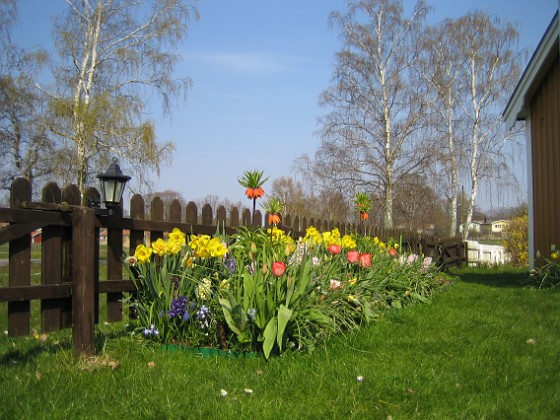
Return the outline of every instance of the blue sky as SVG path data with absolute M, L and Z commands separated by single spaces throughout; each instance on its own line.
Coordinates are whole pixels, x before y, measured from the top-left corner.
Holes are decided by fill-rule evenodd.
M 317 104 L 320 93 L 328 87 L 334 64 L 334 54 L 340 47 L 337 35 L 328 25 L 328 16 L 332 10 L 344 10 L 345 0 L 203 0 L 198 3 L 201 19 L 193 23 L 179 52 L 183 59 L 177 68 L 177 76 L 189 76 L 194 84 L 186 102 L 173 109 L 172 119 L 162 119 L 158 104 L 154 103 L 149 117 L 157 122 L 160 140 L 173 140 L 177 148 L 171 165 L 165 167 L 156 183 L 156 190 L 172 189 L 179 192 L 189 201 L 211 194 L 234 201 L 243 200 L 243 189 L 236 180 L 245 170 L 254 169 L 262 170 L 271 178 L 264 186 L 269 189 L 273 179 L 283 176 L 293 176 L 292 166 L 294 159 L 304 153 L 312 155 L 320 143 L 316 134 L 318 117 L 326 112 Z M 533 0 L 530 6 L 528 0 L 427 0 L 434 8 L 430 18 L 431 22 L 462 15 L 473 9 L 482 9 L 518 24 L 520 35 L 520 46 L 533 52 L 558 6 L 558 0 Z M 63 0 L 23 0 L 19 2 L 20 24 L 15 41 L 19 39 L 27 45 L 42 45 L 49 40 L 51 17 L 64 6 Z M 414 1 L 404 0 L 406 10 L 410 10 Z M 497 207 L 503 203 L 490 203 Z

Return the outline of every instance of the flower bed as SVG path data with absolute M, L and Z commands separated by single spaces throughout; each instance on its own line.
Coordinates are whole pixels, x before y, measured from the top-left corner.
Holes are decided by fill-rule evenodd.
M 378 318 L 387 309 L 398 308 L 415 301 L 424 302 L 445 280 L 428 258 L 403 252 L 395 241 L 384 243 L 377 238 L 355 235 L 341 236 L 338 230 L 320 232 L 311 226 L 304 237 L 296 240 L 275 227 L 267 230 L 240 229 L 237 234 L 229 237 L 200 235 L 190 235 L 188 243 L 185 234 L 176 229 L 169 233 L 167 240 L 159 239 L 149 246 L 139 244 L 134 255 L 126 259 L 125 266 L 130 277 L 138 287 L 138 296 L 129 302 L 135 309 L 138 316 L 136 330 L 148 339 L 163 343 L 232 350 L 238 352 L 261 352 L 267 357 L 290 349 L 311 350 L 317 343 L 331 335 L 353 330 Z

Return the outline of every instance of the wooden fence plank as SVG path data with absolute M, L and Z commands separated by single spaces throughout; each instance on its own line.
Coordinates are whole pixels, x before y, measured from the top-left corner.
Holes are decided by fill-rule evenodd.
M 9 242 L 9 286 L 29 286 L 31 283 L 31 234 L 26 234 Z M 8 330 L 10 335 L 15 336 L 29 335 L 30 331 L 30 304 L 29 300 L 23 300 L 21 301 L 8 303 Z M 30 182 L 26 179 L 18 178 L 12 184 L 11 188 L 10 205 L 11 208 L 20 208 L 22 202 L 31 200 L 32 191 Z
M 63 228 L 62 237 L 62 283 L 72 283 L 72 265 L 73 261 L 72 250 L 72 228 L 71 225 Z M 81 203 L 81 195 L 80 191 L 76 185 L 68 185 L 62 191 L 62 201 L 66 202 L 70 205 L 79 206 Z M 72 327 L 72 298 L 67 298 L 64 302 L 62 309 L 61 322 L 63 328 Z
M 62 226 L 43 226 L 42 231 L 41 256 L 41 263 L 42 285 L 60 285 L 62 281 Z M 57 331 L 61 328 L 62 312 L 64 305 L 64 299 L 41 299 L 41 323 L 43 332 Z M 42 201 L 53 204 L 61 202 L 62 192 L 56 183 L 49 183 L 42 189 Z M 62 297 L 68 297 L 68 295 Z
M 122 279 L 123 273 L 122 261 L 123 253 L 123 234 L 122 230 L 112 229 L 107 229 L 107 280 L 103 281 L 100 281 L 99 285 L 110 282 L 114 280 Z M 114 322 L 121 321 L 123 316 L 123 310 L 122 301 L 123 297 L 122 293 L 107 293 L 107 320 L 110 322 Z
M 143 220 L 145 217 L 145 202 L 142 196 L 136 193 L 131 199 L 130 206 L 130 217 L 135 221 L 139 220 Z M 137 246 L 144 243 L 145 238 L 144 231 L 142 230 L 131 229 L 129 236 L 129 255 L 134 255 Z M 129 318 L 135 319 L 137 315 L 133 307 L 129 307 Z M 137 295 L 134 291 L 130 296 L 131 299 L 135 299 Z
M 164 221 L 164 208 L 163 201 L 159 197 L 155 197 L 152 201 L 151 206 L 151 215 L 150 219 L 154 221 Z M 150 241 L 151 243 L 155 242 L 158 238 L 163 238 L 163 231 L 166 229 L 156 230 L 150 230 Z
M 46 302 L 62 298 L 66 298 L 71 296 L 71 286 L 68 284 L 65 285 L 61 284 L 54 284 L 52 285 L 42 285 L 20 286 L 13 286 L 0 288 L 0 302 L 18 302 L 41 299 L 41 300 Z

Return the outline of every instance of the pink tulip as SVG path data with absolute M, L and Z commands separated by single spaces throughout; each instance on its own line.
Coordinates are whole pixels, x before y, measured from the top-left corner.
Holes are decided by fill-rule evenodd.
M 349 263 L 353 263 L 357 262 L 360 256 L 360 254 L 358 251 L 354 250 L 352 251 L 348 251 L 347 254 L 347 260 Z
M 362 253 L 359 257 L 359 265 L 363 268 L 369 268 L 371 265 L 371 261 L 372 257 L 371 254 L 367 253 L 363 254 Z
M 341 252 L 341 248 L 340 246 L 335 244 L 332 244 L 328 246 L 327 250 L 330 254 L 335 255 L 339 254 Z
M 280 261 L 276 261 L 272 263 L 272 265 L 271 270 L 273 275 L 277 277 L 281 277 L 285 272 L 286 270 L 286 265 L 284 262 Z

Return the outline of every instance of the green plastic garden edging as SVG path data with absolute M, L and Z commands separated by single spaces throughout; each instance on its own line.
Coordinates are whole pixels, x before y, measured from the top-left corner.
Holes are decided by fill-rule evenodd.
M 204 357 L 208 357 L 215 356 L 229 358 L 255 358 L 259 356 L 259 353 L 251 352 L 236 352 L 229 350 L 224 350 L 213 348 L 202 348 L 192 347 L 181 345 L 172 344 L 162 345 L 163 350 L 174 352 L 186 352 L 193 353 L 200 356 Z

